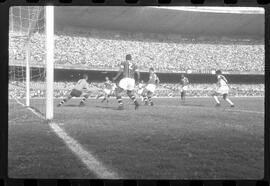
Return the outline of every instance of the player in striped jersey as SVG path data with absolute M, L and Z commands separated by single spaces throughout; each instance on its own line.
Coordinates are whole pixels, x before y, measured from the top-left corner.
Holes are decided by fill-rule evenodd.
M 183 103 L 185 102 L 185 98 L 188 84 L 189 84 L 189 82 L 188 78 L 183 75 L 185 74 L 181 74 L 181 78 L 180 82 L 181 88 L 180 90 L 181 94 L 181 99 Z
M 231 106 L 232 107 L 234 107 L 234 103 L 226 96 L 228 96 L 229 88 L 227 79 L 223 76 L 220 70 L 218 70 L 217 69 L 216 74 L 218 80 L 218 84 L 217 82 L 219 88 L 214 92 L 212 96 L 213 96 L 216 102 L 216 107 L 219 107 L 220 106 L 220 102 L 217 96 L 220 95 L 222 95 L 224 100 L 228 102 Z
M 97 99 L 101 97 L 104 97 L 101 102 L 104 102 L 106 100 L 108 104 L 109 100 L 109 97 L 113 95 L 115 91 L 116 87 L 117 86 L 108 79 L 110 78 L 106 76 L 105 79 L 104 88 L 102 93 L 97 96 Z
M 155 73 L 153 68 L 151 67 L 149 70 L 149 80 L 145 89 L 144 90 L 143 94 L 144 98 L 145 105 L 148 105 L 150 103 L 151 106 L 155 105 L 154 104 L 152 100 L 152 96 L 156 88 L 156 87 L 160 82 L 159 78 L 158 77 Z
M 89 88 L 89 84 L 87 83 L 88 77 L 87 73 L 86 75 L 85 73 L 83 76 L 83 79 L 80 79 L 71 91 L 68 96 L 61 101 L 57 106 L 58 107 L 65 103 L 73 97 L 83 97 L 81 101 L 80 102 L 80 106 L 84 106 L 84 104 L 86 100 L 89 96 L 90 89 Z
M 120 66 L 119 70 L 117 74 L 113 79 L 113 81 L 116 81 L 123 73 L 123 77 L 120 81 L 117 89 L 116 90 L 116 97 L 118 101 L 119 105 L 118 110 L 123 110 L 123 104 L 121 95 L 120 95 L 123 90 L 128 92 L 127 93 L 127 94 L 134 103 L 135 105 L 135 110 L 138 109 L 139 105 L 134 94 L 135 82 L 134 75 L 137 74 L 137 78 L 139 82 L 140 78 L 140 73 L 139 73 L 137 65 L 136 65 L 131 61 L 132 59 L 130 54 L 129 54 L 127 55 L 126 56 L 126 61 L 122 62 L 120 65 Z

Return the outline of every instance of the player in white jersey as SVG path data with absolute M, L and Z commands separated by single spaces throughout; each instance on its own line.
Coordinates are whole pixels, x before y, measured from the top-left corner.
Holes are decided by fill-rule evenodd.
M 140 80 L 142 81 L 138 84 L 137 88 L 137 92 L 139 98 L 140 96 L 143 102 L 144 97 L 143 99 L 143 92 L 145 88 L 145 85 L 143 80 Z
M 109 79 L 110 78 L 106 76 L 105 79 L 104 88 L 102 93 L 97 96 L 97 99 L 101 97 L 104 97 L 101 102 L 104 102 L 106 100 L 108 104 L 109 100 L 109 97 L 114 95 L 115 93 L 115 89 L 117 88 L 116 84 L 111 82 Z
M 145 105 L 148 105 L 150 103 L 151 106 L 155 105 L 154 104 L 152 100 L 152 98 L 151 98 L 155 91 L 156 87 L 160 82 L 159 78 L 158 77 L 155 73 L 154 69 L 151 67 L 149 70 L 149 80 L 145 89 L 144 90 L 143 94 L 144 98 Z
M 80 79 L 68 95 L 68 96 L 61 101 L 57 106 L 58 107 L 65 103 L 73 97 L 83 97 L 81 101 L 80 102 L 80 106 L 84 106 L 84 104 L 86 100 L 89 96 L 90 89 L 89 88 L 89 84 L 87 83 L 88 77 L 88 75 L 84 74 L 83 77 L 83 79 Z
M 218 70 L 217 69 L 216 74 L 218 81 L 218 89 L 214 92 L 212 96 L 213 96 L 216 102 L 216 107 L 219 107 L 221 105 L 219 100 L 217 96 L 222 95 L 224 100 L 228 102 L 231 106 L 232 107 L 234 107 L 234 103 L 227 97 L 229 92 L 229 88 L 227 79 L 223 76 L 220 70 Z
M 185 101 L 186 92 L 188 87 L 189 82 L 188 78 L 183 75 L 185 74 L 181 74 L 181 78 L 180 82 L 181 88 L 180 90 L 181 94 L 181 99 L 184 104 Z

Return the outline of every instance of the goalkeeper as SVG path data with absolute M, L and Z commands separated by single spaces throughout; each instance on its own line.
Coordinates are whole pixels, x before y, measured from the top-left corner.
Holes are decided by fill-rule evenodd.
M 59 107 L 65 103 L 73 97 L 84 97 L 81 100 L 79 105 L 84 107 L 86 99 L 88 98 L 90 93 L 89 84 L 87 83 L 88 77 L 87 73 L 86 75 L 85 73 L 83 76 L 83 79 L 80 79 L 71 91 L 68 96 L 61 101 L 57 106 L 58 107 Z

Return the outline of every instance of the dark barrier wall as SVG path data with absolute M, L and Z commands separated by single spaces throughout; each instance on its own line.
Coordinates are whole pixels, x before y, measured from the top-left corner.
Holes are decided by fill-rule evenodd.
M 54 80 L 59 82 L 60 81 L 77 81 L 82 78 L 83 74 L 88 74 L 90 82 L 104 82 L 106 76 L 108 76 L 110 79 L 115 76 L 117 72 L 95 71 L 79 70 L 55 69 Z M 229 82 L 229 83 L 240 84 L 259 84 L 264 83 L 265 75 L 251 75 L 245 74 L 241 75 L 239 74 L 237 75 L 225 75 Z M 185 74 L 188 78 L 191 83 L 216 83 L 217 81 L 216 76 L 211 74 Z M 180 77 L 180 73 L 157 73 L 160 79 L 161 83 L 179 83 Z M 43 69 L 32 68 L 31 72 L 32 80 L 38 81 L 42 80 L 43 74 Z M 141 73 L 141 79 L 147 82 L 149 75 L 148 73 Z M 10 74 L 10 78 L 15 77 L 17 73 L 13 73 L 15 74 Z M 22 79 L 18 77 L 14 79 Z
M 84 73 L 88 74 L 89 78 L 89 81 L 101 82 L 104 81 L 106 75 L 110 78 L 110 79 L 116 75 L 116 72 L 110 72 L 94 71 L 72 70 L 64 70 L 56 69 L 55 72 L 55 81 L 76 81 L 81 78 Z M 264 83 L 264 80 L 265 76 L 263 75 L 248 75 L 244 74 L 246 75 L 225 75 L 228 80 L 230 83 L 241 84 L 255 84 Z M 217 80 L 215 75 L 209 74 L 186 74 L 186 75 L 191 83 L 216 83 Z M 161 83 L 178 83 L 180 79 L 180 74 L 176 73 L 157 73 L 160 79 Z M 141 79 L 145 81 L 147 81 L 150 74 L 146 73 L 141 73 Z

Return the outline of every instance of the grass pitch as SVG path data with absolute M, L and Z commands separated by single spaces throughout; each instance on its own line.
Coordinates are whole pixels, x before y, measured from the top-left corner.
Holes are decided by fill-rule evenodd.
M 210 98 L 188 98 L 185 105 L 181 105 L 180 98 L 170 98 L 166 99 L 158 98 L 154 99 L 154 107 L 141 105 L 138 110 L 134 110 L 134 105 L 130 104 L 128 99 L 124 99 L 125 110 L 117 111 L 117 102 L 114 97 L 108 103 L 100 103 L 100 100 L 88 99 L 85 107 L 78 107 L 79 100 L 72 100 L 59 108 L 54 108 L 56 124 L 75 140 L 87 151 L 96 157 L 103 164 L 125 179 L 259 179 L 263 178 L 264 152 L 264 98 L 231 98 L 235 104 L 236 108 L 230 108 L 228 104 L 221 101 L 222 105 L 219 109 L 214 107 L 214 100 Z M 14 100 L 10 100 L 9 109 L 9 163 L 9 177 L 16 178 L 85 178 L 101 178 L 96 176 L 94 168 L 90 171 L 77 155 L 73 153 L 63 140 L 59 138 L 46 122 L 36 116 L 30 111 L 20 105 Z M 33 100 L 33 105 L 41 110 L 44 105 L 44 100 Z M 56 104 L 61 100 L 54 100 Z

